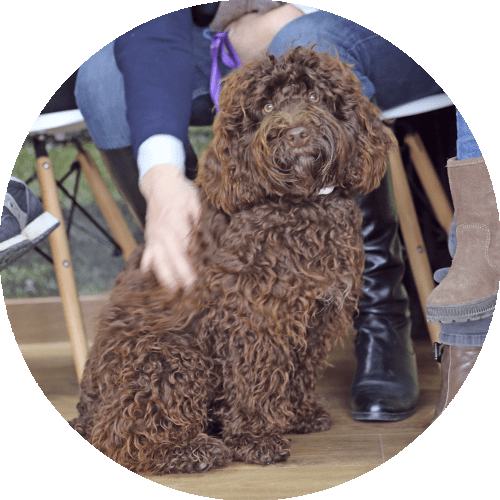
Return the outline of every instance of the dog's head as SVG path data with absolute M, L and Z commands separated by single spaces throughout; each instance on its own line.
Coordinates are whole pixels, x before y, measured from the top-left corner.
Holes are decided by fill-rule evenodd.
M 362 93 L 358 79 L 348 66 L 328 54 L 317 52 L 311 48 L 297 47 L 279 58 L 270 55 L 264 60 L 255 61 L 232 72 L 225 80 L 220 98 L 220 111 L 214 122 L 214 139 L 201 159 L 197 181 L 203 188 L 209 200 L 226 213 L 232 213 L 271 197 L 290 196 L 299 197 L 316 195 L 320 190 L 331 187 L 355 190 L 364 194 L 378 187 L 385 172 L 387 152 L 394 143 L 393 135 L 380 121 L 379 112 Z

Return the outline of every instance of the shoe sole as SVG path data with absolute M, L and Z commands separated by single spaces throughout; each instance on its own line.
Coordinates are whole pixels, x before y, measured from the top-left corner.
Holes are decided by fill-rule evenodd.
M 434 306 L 426 306 L 427 321 L 433 323 L 442 323 L 465 322 L 485 318 L 491 316 L 495 309 L 497 294 L 490 297 L 470 303 L 454 305 Z
M 49 213 L 45 212 L 35 219 L 22 230 L 20 234 L 0 243 L 0 270 L 4 269 L 9 265 L 18 259 L 46 237 L 55 229 L 60 225 L 59 220 Z
M 403 412 L 396 413 L 388 412 L 357 412 L 350 409 L 350 415 L 352 419 L 359 421 L 400 421 L 405 419 L 411 416 L 415 413 L 417 408 L 415 407 L 411 409 Z

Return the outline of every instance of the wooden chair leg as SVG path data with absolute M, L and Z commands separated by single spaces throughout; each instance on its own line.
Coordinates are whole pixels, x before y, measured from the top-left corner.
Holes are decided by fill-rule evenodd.
M 415 282 L 424 317 L 426 317 L 426 299 L 435 287 L 432 273 L 426 249 L 418 221 L 409 185 L 404 169 L 399 147 L 389 154 L 389 161 L 395 199 L 397 207 L 403 239 L 406 247 L 410 265 Z M 436 323 L 427 323 L 427 325 L 432 343 L 439 341 L 440 325 Z
M 132 252 L 136 248 L 137 244 L 107 186 L 90 154 L 79 145 L 79 150 L 77 157 L 83 172 L 103 215 L 112 233 L 114 238 L 122 250 L 124 259 L 127 260 Z
M 440 181 L 430 158 L 420 137 L 417 133 L 411 133 L 406 135 L 404 141 L 409 148 L 410 156 L 423 188 L 432 207 L 434 213 L 439 223 L 448 236 L 449 234 L 453 219 L 453 210 Z
M 88 353 L 88 347 L 87 340 L 74 272 L 64 220 L 58 194 L 58 190 L 50 158 L 43 152 L 37 152 L 36 168 L 44 209 L 53 215 L 60 221 L 60 225 L 49 236 L 49 240 L 66 323 L 72 347 L 77 377 L 80 383 Z

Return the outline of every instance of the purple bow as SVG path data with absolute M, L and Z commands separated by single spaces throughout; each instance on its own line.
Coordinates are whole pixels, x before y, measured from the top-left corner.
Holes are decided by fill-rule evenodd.
M 229 40 L 228 33 L 230 32 L 225 32 L 217 33 L 211 38 L 210 54 L 211 52 L 212 63 L 210 81 L 210 95 L 216 107 L 217 113 L 220 110 L 218 105 L 221 87 L 221 73 L 218 64 L 218 58 L 220 53 L 222 62 L 230 69 L 234 69 L 242 65 L 242 63 L 239 57 Z

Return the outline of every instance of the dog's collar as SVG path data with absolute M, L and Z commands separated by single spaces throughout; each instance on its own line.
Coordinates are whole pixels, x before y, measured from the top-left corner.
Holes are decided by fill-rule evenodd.
M 335 188 L 336 187 L 332 186 L 330 187 L 322 188 L 322 189 L 318 191 L 318 195 L 326 195 L 331 193 Z

